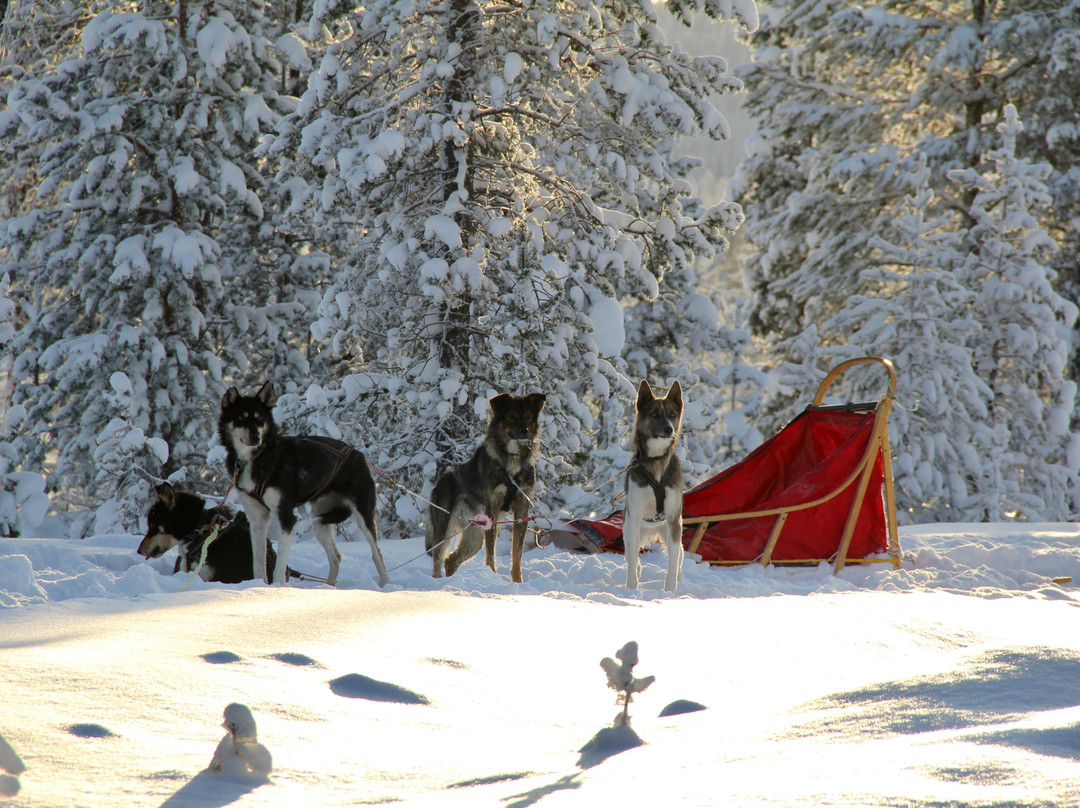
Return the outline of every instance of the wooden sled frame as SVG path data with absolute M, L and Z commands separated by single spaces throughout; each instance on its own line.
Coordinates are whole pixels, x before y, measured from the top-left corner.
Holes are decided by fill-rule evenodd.
M 772 563 L 771 556 L 790 513 L 818 506 L 841 494 L 858 479 L 858 486 L 849 510 L 838 549 L 833 560 L 834 575 L 849 563 L 890 563 L 898 569 L 902 560 L 898 535 L 893 475 L 887 421 L 896 393 L 897 376 L 892 361 L 880 357 L 866 356 L 844 361 L 831 370 L 818 388 L 810 407 L 819 408 L 831 384 L 850 368 L 867 364 L 880 364 L 888 375 L 888 388 L 875 405 L 866 404 L 867 409 L 873 407 L 875 415 L 872 435 L 862 458 L 852 473 L 828 494 L 812 501 L 778 508 L 708 516 L 684 517 L 683 525 L 698 525 L 688 551 L 696 553 L 707 530 L 711 525 L 730 520 L 776 516 L 764 553 L 756 560 L 764 566 Z M 875 463 L 879 453 L 882 459 L 884 506 L 888 537 L 888 556 L 848 560 L 847 555 L 860 511 L 864 502 Z M 787 565 L 820 563 L 821 558 L 778 562 Z M 707 563 L 719 565 L 735 565 L 755 562 L 714 560 Z

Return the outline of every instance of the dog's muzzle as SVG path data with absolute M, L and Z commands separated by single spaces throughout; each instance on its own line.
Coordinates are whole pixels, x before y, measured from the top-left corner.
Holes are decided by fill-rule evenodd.
M 174 545 L 174 538 L 168 534 L 158 533 L 148 533 L 144 538 L 136 551 L 145 558 L 150 559 L 159 557 L 169 550 Z

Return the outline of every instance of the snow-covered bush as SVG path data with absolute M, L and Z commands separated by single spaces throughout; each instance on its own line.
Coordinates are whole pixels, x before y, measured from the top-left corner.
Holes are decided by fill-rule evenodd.
M 634 675 L 633 668 L 638 664 L 638 646 L 636 641 L 629 641 L 616 654 L 616 659 L 605 657 L 600 664 L 607 676 L 609 687 L 617 692 L 617 703 L 623 706 L 622 712 L 616 716 L 613 726 L 630 726 L 629 707 L 634 695 L 647 689 L 655 680 L 654 676 L 639 678 Z
M 622 706 L 621 712 L 617 714 L 611 726 L 602 729 L 580 749 L 581 756 L 578 764 L 584 768 L 593 765 L 609 756 L 644 744 L 630 725 L 629 707 L 634 695 L 647 689 L 656 679 L 652 676 L 640 678 L 634 676 L 633 669 L 638 662 L 638 646 L 635 640 L 627 643 L 616 653 L 615 658 L 605 657 L 600 664 L 607 677 L 608 687 L 616 691 L 618 704 Z

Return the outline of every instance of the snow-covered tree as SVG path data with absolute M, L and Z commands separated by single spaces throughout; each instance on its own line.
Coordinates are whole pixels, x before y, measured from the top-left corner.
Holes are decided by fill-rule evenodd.
M 1076 459 L 1070 460 L 1069 446 L 1080 443 L 1068 427 L 1076 392 L 1075 382 L 1064 380 L 1069 331 L 1077 309 L 1054 290 L 1048 261 L 1057 246 L 1038 225 L 1033 212 L 1049 201 L 1043 181 L 1051 169 L 1015 158 L 1015 143 L 1022 128 L 1014 108 L 1007 105 L 999 128 L 1004 145 L 988 154 L 996 171 L 956 170 L 949 176 L 958 185 L 973 188 L 970 228 L 958 229 L 953 218 L 934 202 L 926 167 L 908 178 L 914 192 L 898 211 L 895 244 L 879 239 L 871 244 L 878 268 L 864 273 L 867 293 L 853 296 L 847 307 L 823 326 L 835 360 L 868 353 L 891 357 L 898 367 L 900 399 L 892 420 L 898 505 L 902 514 L 912 521 L 977 521 L 1010 515 L 1031 519 L 1065 519 L 1072 512 L 1078 483 Z M 872 394 L 868 384 L 855 382 L 856 398 Z
M 252 156 L 261 136 L 276 123 L 274 83 L 281 77 L 260 3 L 247 0 L 206 6 L 167 2 L 145 3 L 139 11 L 101 11 L 82 30 L 82 55 L 16 81 L 0 119 L 5 161 L 25 152 L 41 155 L 28 210 L 5 221 L 0 237 L 3 263 L 21 297 L 26 322 L 14 337 L 14 400 L 28 411 L 15 443 L 23 463 L 41 468 L 49 457 L 54 485 L 69 500 L 97 503 L 117 494 L 111 487 L 103 491 L 90 458 L 117 435 L 117 417 L 131 433 L 168 444 L 168 462 L 154 441 L 130 457 L 129 482 L 145 491 L 146 478 L 202 467 L 223 382 L 222 357 L 237 365 L 240 341 L 256 342 L 259 304 L 294 305 L 272 297 L 279 278 L 263 269 L 272 258 L 263 241 L 260 167 Z M 120 411 L 107 390 L 118 372 L 127 379 L 131 391 Z
M 10 382 L 10 366 L 5 363 L 0 369 L 0 450 L 0 537 L 17 536 L 27 527 L 37 527 L 41 523 L 50 504 L 49 497 L 45 492 L 46 482 L 45 477 L 33 471 L 16 471 L 18 455 L 8 438 L 24 417 L 25 410 L 21 407 L 10 407 L 7 392 Z M 8 297 L 9 281 L 7 275 L 0 277 L 0 356 L 8 357 L 15 332 L 15 303 Z
M 715 431 L 720 444 L 703 461 L 711 464 L 713 471 L 740 460 L 763 441 L 764 435 L 757 425 L 765 388 L 768 382 L 767 374 L 759 367 L 757 353 L 747 320 L 748 303 L 745 298 L 739 298 L 727 306 L 724 313 L 729 324 L 721 326 L 718 331 L 718 348 L 720 352 L 715 372 L 704 378 L 709 389 L 717 392 L 713 412 L 723 412 L 722 422 Z
M 824 326 L 836 343 L 847 342 L 847 346 L 834 348 L 835 361 L 866 354 L 887 357 L 894 362 L 898 377 L 897 398 L 890 420 L 896 493 L 900 519 L 905 522 L 972 521 L 980 517 L 972 506 L 982 473 L 983 459 L 975 448 L 987 438 L 990 393 L 986 381 L 975 372 L 972 346 L 983 338 L 983 329 L 972 309 L 974 293 L 962 285 L 956 270 L 965 261 L 961 235 L 951 228 L 949 217 L 928 215 L 933 208 L 925 168 L 911 177 L 912 193 L 898 210 L 896 228 L 899 244 L 876 239 L 871 245 L 881 266 L 864 273 L 868 293 L 854 296 L 847 307 Z M 884 390 L 879 372 L 838 382 L 846 387 L 852 400 L 875 400 Z
M 983 169 L 984 156 L 996 145 L 995 126 L 1006 101 L 1015 104 L 1028 127 L 1017 154 L 1030 153 L 1054 166 L 1048 184 L 1058 198 L 1039 214 L 1044 229 L 1063 242 L 1075 214 L 1080 78 L 1080 2 L 1000 3 L 960 0 L 930 4 L 909 0 L 892 0 L 858 5 L 838 0 L 789 0 L 773 4 L 753 40 L 754 62 L 742 74 L 748 89 L 748 108 L 760 126 L 734 187 L 733 198 L 743 203 L 748 219 L 746 232 L 753 248 L 744 271 L 755 298 L 754 325 L 779 343 L 825 321 L 844 308 L 850 295 L 864 293 L 865 270 L 874 268 L 874 239 L 897 242 L 894 225 L 908 192 L 904 180 L 927 161 L 933 201 L 962 230 L 971 199 L 945 179 L 949 169 Z M 1074 254 L 1059 265 L 1079 265 Z
M 282 160 L 282 175 L 293 177 L 290 212 L 297 229 L 332 256 L 334 282 L 325 289 L 314 334 L 337 369 L 349 371 L 337 401 L 364 417 L 360 442 L 378 447 L 374 457 L 394 470 L 407 466 L 416 488 L 431 480 L 439 466 L 458 461 L 473 449 L 489 396 L 498 391 L 547 392 L 551 424 L 543 477 L 550 480 L 562 456 L 573 456 L 578 473 L 588 479 L 605 456 L 590 443 L 604 404 L 615 393 L 632 396 L 621 354 L 630 350 L 620 307 L 659 298 L 667 282 L 688 270 L 695 258 L 722 250 L 741 216 L 734 204 L 707 205 L 695 197 L 688 176 L 696 163 L 674 157 L 673 146 L 685 134 L 727 137 L 727 125 L 707 97 L 739 88 L 720 58 L 691 58 L 663 39 L 648 3 L 551 0 L 524 4 L 453 0 L 377 1 L 360 8 L 335 2 L 317 5 L 308 36 L 324 50 L 295 115 L 287 117 L 269 154 Z M 671 2 L 679 13 L 731 14 L 724 2 Z M 748 25 L 756 23 L 752 4 L 742 3 L 736 11 Z
M 964 236 L 965 260 L 956 273 L 962 284 L 974 291 L 973 316 L 983 324 L 983 333 L 972 342 L 974 367 L 990 388 L 988 442 L 974 447 L 983 461 L 986 478 L 980 488 L 982 517 L 996 522 L 1004 516 L 1053 521 L 1069 518 L 1073 498 L 1080 489 L 1080 467 L 1067 465 L 1066 448 L 1078 438 L 1069 427 L 1076 403 L 1077 384 L 1063 379 L 1069 360 L 1069 332 L 1077 318 L 1077 304 L 1065 299 L 1052 287 L 1056 274 L 1048 262 L 1058 246 L 1040 226 L 1036 213 L 1051 202 L 1045 183 L 1052 169 L 1046 164 L 1033 164 L 1016 156 L 1017 139 L 1023 128 L 1013 105 L 1006 105 L 999 129 L 1003 143 L 987 155 L 995 170 L 989 176 L 972 169 L 951 171 L 950 178 L 973 196 L 968 213 L 972 221 Z

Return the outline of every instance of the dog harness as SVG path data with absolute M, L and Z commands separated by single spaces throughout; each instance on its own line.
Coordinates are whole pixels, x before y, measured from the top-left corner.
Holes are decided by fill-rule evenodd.
M 294 439 L 319 446 L 328 455 L 334 460 L 334 464 L 319 486 L 311 493 L 302 492 L 298 499 L 298 504 L 309 502 L 317 498 L 327 488 L 340 472 L 347 460 L 357 450 L 343 442 L 320 436 L 308 436 Z M 257 483 L 254 490 L 244 492 L 262 502 L 266 490 L 269 486 L 271 477 L 276 469 L 272 467 L 267 472 Z M 234 478 L 234 485 L 238 479 L 242 470 L 242 466 L 238 466 Z
M 662 459 L 662 457 L 652 458 L 643 458 L 635 456 L 630 465 L 629 469 L 632 476 L 640 476 L 653 491 L 656 503 L 656 521 L 664 518 L 666 488 L 673 476 L 678 456 L 672 452 L 671 457 L 662 475 L 657 479 L 647 467 L 647 463 Z
M 503 472 L 505 479 L 502 483 L 506 485 L 506 491 L 502 503 L 496 507 L 499 512 L 507 512 L 511 510 L 516 493 L 520 492 L 528 498 L 521 486 L 521 479 L 524 473 L 525 469 L 520 470 L 517 475 L 513 475 L 500 462 L 496 461 L 496 466 Z M 471 504 L 483 508 L 486 504 L 484 497 L 474 490 L 468 488 L 465 484 L 459 468 L 455 468 L 451 472 L 459 487 L 465 494 Z

